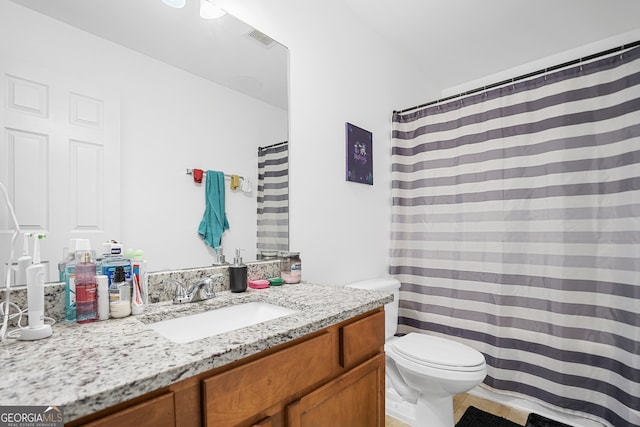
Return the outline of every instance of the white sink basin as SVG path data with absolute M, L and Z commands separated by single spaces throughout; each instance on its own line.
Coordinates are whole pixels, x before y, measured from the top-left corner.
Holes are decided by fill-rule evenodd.
M 258 324 L 281 317 L 296 313 L 295 310 L 263 302 L 252 302 L 229 306 L 191 315 L 161 321 L 150 324 L 149 326 L 171 341 L 178 343 L 187 343 L 245 327 Z

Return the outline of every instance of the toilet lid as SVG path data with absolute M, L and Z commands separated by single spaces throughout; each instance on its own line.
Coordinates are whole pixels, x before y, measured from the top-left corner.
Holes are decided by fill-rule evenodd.
M 464 344 L 435 336 L 418 333 L 410 333 L 396 340 L 391 344 L 394 350 L 400 355 L 416 363 L 433 366 L 443 367 L 443 369 L 462 370 L 472 370 L 477 367 L 482 366 L 485 362 L 484 356 L 478 351 Z

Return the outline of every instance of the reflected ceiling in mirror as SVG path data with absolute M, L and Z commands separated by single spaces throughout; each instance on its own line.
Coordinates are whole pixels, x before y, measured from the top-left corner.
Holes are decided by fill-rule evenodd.
M 109 0 L 57 0 L 53 1 L 33 0 L 10 0 L 24 6 L 83 30 L 247 95 L 261 100 L 276 107 L 287 110 L 288 63 L 287 58 L 287 49 L 264 34 L 228 14 L 216 19 L 204 19 L 199 16 L 200 1 L 187 1 L 185 7 L 178 9 L 170 7 L 160 0 L 113 1 Z

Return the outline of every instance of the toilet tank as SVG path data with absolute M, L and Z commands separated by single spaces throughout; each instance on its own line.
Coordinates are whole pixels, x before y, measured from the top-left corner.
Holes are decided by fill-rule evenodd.
M 379 278 L 361 281 L 347 284 L 346 287 L 362 289 L 374 291 L 381 291 L 393 293 L 393 301 L 389 303 L 385 304 L 385 338 L 387 339 L 393 336 L 397 332 L 398 318 L 399 296 L 400 282 L 394 278 L 387 277 L 383 278 Z

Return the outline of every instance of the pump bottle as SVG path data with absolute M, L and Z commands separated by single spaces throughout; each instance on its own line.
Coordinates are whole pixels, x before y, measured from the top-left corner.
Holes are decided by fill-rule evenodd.
M 75 322 L 76 320 L 76 298 L 75 277 L 76 257 L 76 253 L 88 252 L 93 253 L 88 239 L 76 239 L 75 243 L 74 258 L 65 264 L 65 320 Z
M 230 284 L 230 288 L 231 292 L 236 293 L 245 292 L 247 287 L 247 266 L 244 264 L 240 253 L 242 249 L 236 248 L 236 255 L 233 264 L 229 266 Z
M 109 287 L 109 309 L 112 318 L 120 318 L 128 316 L 131 314 L 131 287 L 125 280 L 125 272 L 123 266 L 117 266 L 115 269 L 113 281 Z
M 77 263 L 75 269 L 76 316 L 77 323 L 84 323 L 95 322 L 98 317 L 97 285 L 96 270 L 96 265 L 92 260 L 90 251 L 85 251 L 81 252 L 76 252 L 77 257 Z

